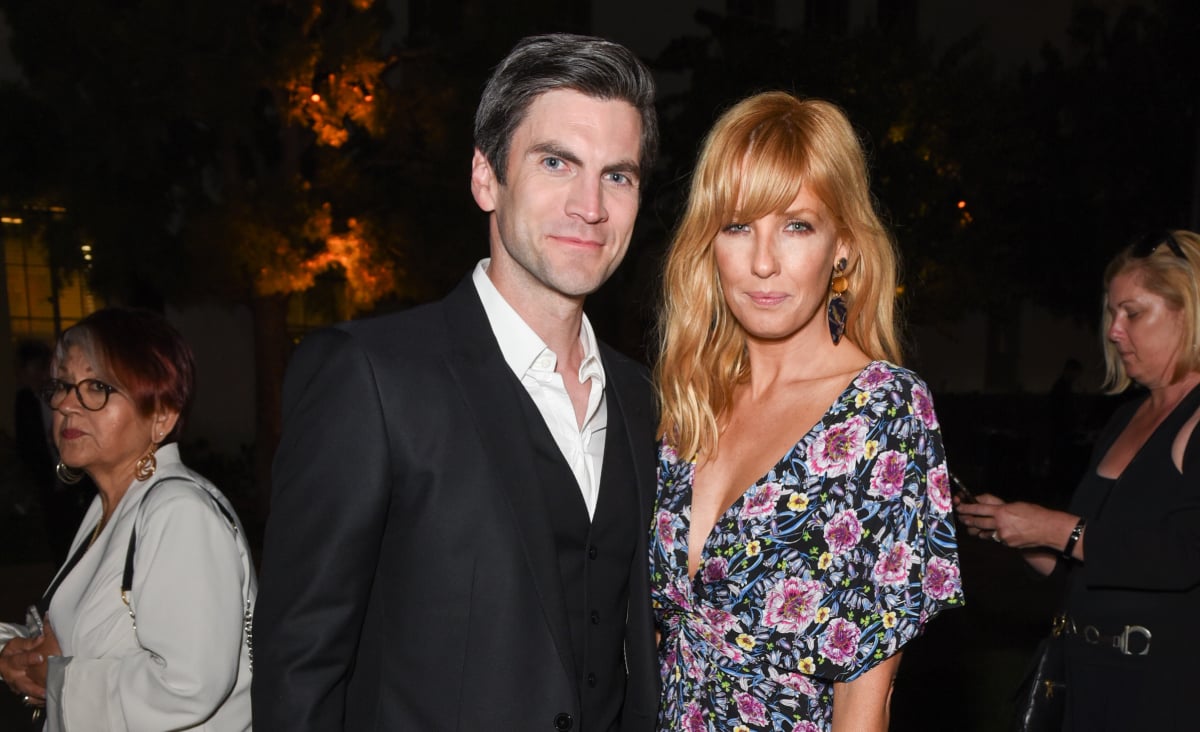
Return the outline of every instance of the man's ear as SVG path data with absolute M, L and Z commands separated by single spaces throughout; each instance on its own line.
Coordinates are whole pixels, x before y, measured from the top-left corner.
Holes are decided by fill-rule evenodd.
M 476 147 L 472 160 L 471 175 L 471 192 L 478 206 L 485 212 L 489 213 L 495 210 L 498 186 L 494 170 L 484 154 Z

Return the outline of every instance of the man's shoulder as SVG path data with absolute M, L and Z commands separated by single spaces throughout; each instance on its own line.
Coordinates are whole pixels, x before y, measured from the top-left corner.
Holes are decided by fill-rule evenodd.
M 368 350 L 401 348 L 411 353 L 415 346 L 426 351 L 436 349 L 462 334 L 455 332 L 462 328 L 463 318 L 459 316 L 471 307 L 474 290 L 461 284 L 440 299 L 416 305 L 404 310 L 337 323 L 315 332 L 335 339 L 351 341 Z

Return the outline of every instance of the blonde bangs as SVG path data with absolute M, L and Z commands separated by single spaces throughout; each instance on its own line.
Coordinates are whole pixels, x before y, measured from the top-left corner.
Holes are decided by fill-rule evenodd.
M 768 92 L 745 99 L 724 113 L 706 137 L 694 173 L 684 213 L 673 238 L 665 262 L 659 320 L 659 358 L 655 368 L 661 406 L 659 437 L 667 439 L 684 459 L 694 459 L 716 449 L 719 417 L 729 408 L 735 386 L 748 376 L 745 335 L 727 308 L 716 269 L 713 240 L 726 224 L 750 222 L 788 209 L 804 187 L 824 203 L 851 252 L 849 320 L 846 336 L 871 357 L 901 362 L 893 303 L 897 278 L 894 245 L 875 212 L 868 185 L 864 154 L 851 126 L 838 106 L 819 100 L 800 100 L 784 92 Z

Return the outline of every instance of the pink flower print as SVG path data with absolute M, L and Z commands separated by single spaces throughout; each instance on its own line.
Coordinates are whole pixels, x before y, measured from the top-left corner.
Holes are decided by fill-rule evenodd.
M 932 398 L 926 388 L 919 384 L 915 384 L 912 388 L 911 394 L 913 412 L 918 416 L 928 429 L 935 430 L 939 428 L 938 420 L 934 410 Z
M 940 515 L 945 515 L 952 510 L 952 505 L 947 466 L 943 463 L 930 469 L 927 478 L 927 491 L 935 511 Z
M 815 722 L 807 721 L 802 721 L 792 728 L 794 732 L 822 732 Z
M 820 650 L 821 655 L 832 662 L 841 665 L 846 665 L 854 659 L 857 651 L 861 635 L 859 628 L 853 623 L 841 617 L 832 620 L 822 638 L 822 644 Z
M 713 629 L 719 634 L 724 634 L 735 627 L 737 623 L 737 618 L 730 613 L 720 609 L 708 606 L 704 606 L 700 612 L 707 626 Z
M 880 387 L 890 383 L 893 379 L 893 375 L 886 364 L 879 362 L 873 363 L 855 379 L 854 386 L 864 391 L 872 391 Z
M 690 702 L 686 704 L 682 719 L 682 724 L 684 732 L 707 732 L 703 709 L 696 702 Z
M 927 566 L 922 585 L 925 592 L 932 598 L 938 600 L 943 600 L 958 594 L 961 588 L 959 567 L 945 557 L 933 557 Z
M 683 608 L 690 608 L 691 603 L 689 599 L 688 592 L 683 588 L 687 587 L 687 580 L 681 580 L 682 587 L 675 583 L 668 585 L 665 590 L 666 597 L 677 606 Z
M 728 563 L 726 559 L 722 557 L 714 557 L 707 560 L 703 566 L 702 575 L 704 583 L 713 583 L 725 579 L 727 575 L 727 569 Z
M 896 542 L 886 551 L 882 552 L 874 566 L 874 576 L 876 584 L 885 585 L 901 585 L 907 580 L 909 569 L 914 561 L 912 548 L 906 542 Z
M 766 713 L 766 708 L 764 704 L 749 693 L 742 692 L 734 695 L 734 699 L 738 710 L 739 716 L 745 721 L 751 724 L 762 725 L 768 724 L 769 720 Z
M 807 451 L 810 464 L 816 472 L 828 477 L 835 477 L 847 474 L 863 455 L 869 424 L 866 419 L 856 416 L 834 425 L 819 434 L 809 446 Z
M 742 518 L 753 518 L 772 514 L 775 510 L 777 502 L 781 492 L 780 484 L 773 482 L 766 482 L 761 485 L 758 490 L 747 496 L 741 511 Z
M 860 540 L 862 532 L 862 527 L 853 509 L 847 509 L 834 515 L 824 527 L 824 537 L 832 554 L 840 556 L 857 546 Z
M 902 493 L 908 460 L 904 453 L 897 451 L 886 451 L 878 456 L 872 471 L 868 493 L 888 500 Z
M 660 449 L 660 456 L 670 465 L 674 465 L 678 460 L 677 450 L 671 445 L 664 442 Z
M 656 527 L 658 540 L 667 553 L 674 551 L 674 534 L 673 517 L 672 512 L 665 510 L 660 510 L 656 517 Z
M 790 672 L 779 674 L 773 668 L 768 672 L 772 680 L 790 689 L 801 693 L 814 698 L 819 693 L 815 685 L 809 677 L 802 674 Z
M 765 605 L 764 623 L 783 632 L 798 634 L 810 625 L 816 614 L 823 592 L 820 581 L 802 580 L 796 577 L 788 577 L 773 587 L 766 596 Z

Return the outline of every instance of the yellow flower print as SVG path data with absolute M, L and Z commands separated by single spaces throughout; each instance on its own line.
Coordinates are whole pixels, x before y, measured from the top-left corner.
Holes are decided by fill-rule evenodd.
M 878 452 L 879 446 L 879 442 L 875 440 L 867 440 L 864 446 L 864 457 L 869 460 L 875 458 Z
M 805 510 L 809 504 L 809 500 L 807 494 L 796 492 L 798 493 L 793 493 L 788 502 L 788 507 L 790 510 L 799 512 Z
M 744 725 L 739 725 L 734 728 L 733 732 L 751 732 L 749 727 Z
M 855 406 L 859 408 L 863 407 L 870 399 L 870 393 L 865 391 L 860 391 L 855 398 Z
M 818 568 L 822 570 L 828 569 L 831 565 L 833 556 L 830 552 L 823 552 L 819 558 L 818 563 Z
M 752 540 L 746 544 L 746 552 L 747 556 L 752 557 L 759 555 L 761 551 L 761 545 L 759 540 Z
M 807 657 L 799 661 L 798 668 L 802 674 L 809 675 L 813 674 L 815 670 L 815 666 L 812 657 Z
M 753 649 L 756 643 L 756 642 L 753 636 L 744 633 L 738 635 L 736 639 L 737 645 L 748 651 Z
M 882 619 L 884 628 L 889 629 L 895 627 L 897 617 L 895 611 L 888 611 L 883 614 Z
M 828 607 L 820 607 L 815 616 L 815 620 L 819 623 L 823 623 L 827 621 L 830 615 L 830 611 Z

